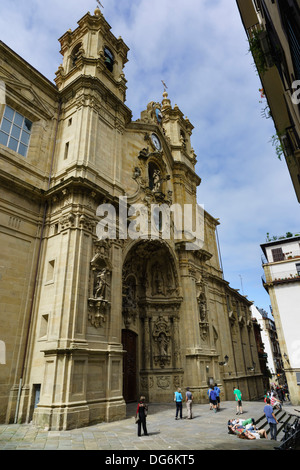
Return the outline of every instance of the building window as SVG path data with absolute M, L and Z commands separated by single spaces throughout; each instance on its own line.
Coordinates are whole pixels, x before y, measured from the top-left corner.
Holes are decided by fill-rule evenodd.
M 300 263 L 296 263 L 296 268 L 298 276 L 300 276 Z
M 114 60 L 114 56 L 112 52 L 106 47 L 104 49 L 104 54 L 105 60 L 104 58 L 105 65 L 110 72 L 114 71 L 113 70 Z
M 282 261 L 284 260 L 284 255 L 282 249 L 283 248 L 275 248 L 277 249 L 272 249 L 273 262 Z
M 82 48 L 82 44 L 80 43 L 78 43 L 74 48 L 72 51 L 70 58 L 71 62 L 71 68 L 74 68 L 79 58 L 81 53 L 83 52 Z
M 32 126 L 32 122 L 28 119 L 10 107 L 6 105 L 0 128 L 0 143 L 4 145 L 25 157 L 27 156 L 28 149 L 31 133 Z
M 69 149 L 69 143 L 68 141 L 65 145 L 64 159 L 65 161 L 68 157 Z
M 49 261 L 47 269 L 46 282 L 47 283 L 54 282 L 54 274 L 55 264 L 55 260 L 50 260 L 52 261 Z

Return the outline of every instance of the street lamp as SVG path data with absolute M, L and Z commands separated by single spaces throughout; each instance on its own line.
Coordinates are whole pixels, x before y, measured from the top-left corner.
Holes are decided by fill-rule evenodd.
M 219 365 L 223 366 L 226 365 L 227 365 L 229 359 L 228 355 L 225 355 L 224 360 L 226 361 L 220 362 L 219 361 Z

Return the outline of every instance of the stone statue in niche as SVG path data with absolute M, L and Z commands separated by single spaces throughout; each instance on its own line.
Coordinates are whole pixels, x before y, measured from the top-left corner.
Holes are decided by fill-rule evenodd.
M 159 352 L 161 357 L 168 356 L 168 338 L 167 338 L 165 333 L 163 332 L 162 332 L 157 339 L 157 341 L 159 348 Z
M 123 305 L 127 308 L 135 308 L 136 306 L 135 294 L 134 287 L 132 284 L 130 284 L 124 287 L 124 297 Z
M 158 354 L 155 354 L 154 359 L 155 363 L 160 365 L 161 368 L 164 368 L 166 364 L 170 364 L 171 360 L 171 356 L 169 353 L 169 346 L 171 335 L 170 329 L 169 325 L 167 321 L 165 321 L 163 317 L 159 317 L 154 326 L 153 336 L 154 340 L 157 345 L 157 350 Z
M 158 169 L 154 169 L 153 176 L 153 192 L 160 192 L 161 188 L 161 179 L 160 170 Z
M 199 309 L 200 319 L 201 322 L 206 322 L 208 321 L 207 310 L 206 301 L 205 297 L 201 294 L 198 300 Z
M 106 276 L 106 267 L 99 272 L 98 273 L 96 277 L 96 286 L 95 293 L 94 295 L 95 299 L 105 299 L 106 283 L 107 285 Z
M 88 319 L 91 325 L 97 328 L 101 327 L 105 322 L 110 310 L 110 276 L 112 270 L 110 260 L 110 243 L 105 240 L 98 240 L 96 243 L 96 252 L 91 262 L 91 273 L 90 296 L 88 300 Z
M 199 323 L 200 331 L 200 336 L 203 342 L 207 342 L 209 338 L 209 326 L 207 308 L 207 304 L 205 295 L 202 291 L 199 296 L 198 299 L 199 315 L 200 319 Z
M 130 277 L 123 286 L 123 300 L 122 311 L 125 327 L 129 328 L 132 322 L 135 324 L 138 310 L 137 311 L 136 290 L 136 284 L 134 278 Z
M 152 284 L 152 295 L 164 295 L 164 282 L 162 272 L 162 268 L 159 264 L 155 264 L 153 267 Z

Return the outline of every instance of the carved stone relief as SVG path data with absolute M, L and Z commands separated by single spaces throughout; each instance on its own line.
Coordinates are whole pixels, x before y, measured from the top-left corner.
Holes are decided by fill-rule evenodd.
M 170 327 L 168 323 L 164 318 L 160 316 L 154 325 L 153 337 L 156 344 L 156 349 L 154 357 L 155 364 L 159 364 L 161 368 L 163 368 L 171 363 L 171 356 L 170 352 L 171 346 L 170 347 L 171 337 L 171 332 Z
M 111 274 L 112 269 L 110 261 L 110 241 L 106 240 L 100 240 L 95 243 L 96 248 L 96 252 L 91 262 L 90 291 L 90 296 L 88 300 L 88 319 L 91 325 L 97 328 L 102 327 L 105 322 L 110 311 L 110 296 Z
M 163 158 L 163 152 L 155 150 L 154 146 L 151 150 L 152 144 L 149 134 L 145 134 L 145 139 L 149 146 L 141 149 L 138 156 L 138 160 L 133 169 L 133 173 L 132 177 L 136 182 L 138 186 L 138 191 L 130 198 L 135 199 L 138 195 L 144 204 L 148 204 L 161 203 L 172 204 L 172 192 L 171 188 L 168 188 L 165 183 L 170 180 L 170 176 L 167 172 L 167 166 Z
M 206 297 L 204 293 L 205 292 L 201 292 L 197 300 L 198 300 L 199 320 L 200 336 L 203 342 L 207 343 L 209 339 L 209 325 L 207 309 L 207 304 Z
M 135 325 L 138 312 L 136 293 L 137 286 L 136 285 L 136 280 L 133 275 L 129 275 L 126 279 L 123 280 L 123 302 L 122 311 L 125 328 L 129 328 L 132 324 Z
M 178 276 L 168 248 L 163 242 L 154 241 L 152 242 L 139 242 L 134 248 L 132 254 L 128 256 L 123 268 L 123 299 L 122 314 L 125 327 L 138 332 L 142 343 L 141 354 L 141 368 L 145 370 L 174 369 L 180 367 L 180 344 L 178 331 L 179 311 L 181 303 L 180 291 L 178 283 Z

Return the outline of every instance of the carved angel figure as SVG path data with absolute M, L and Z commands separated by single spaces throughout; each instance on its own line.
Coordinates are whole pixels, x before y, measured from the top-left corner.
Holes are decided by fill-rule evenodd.
M 155 169 L 153 173 L 153 191 L 155 192 L 159 192 L 161 187 L 161 182 L 160 171 L 157 169 Z

